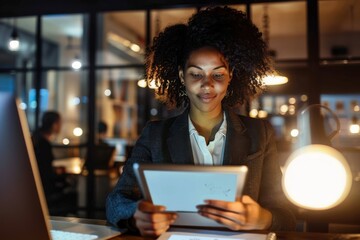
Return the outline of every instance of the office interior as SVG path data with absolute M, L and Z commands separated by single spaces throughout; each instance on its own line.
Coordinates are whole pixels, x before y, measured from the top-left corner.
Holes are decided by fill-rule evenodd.
M 20 106 L 25 111 L 31 133 L 39 127 L 42 114 L 48 110 L 57 110 L 62 116 L 62 129 L 53 141 L 54 165 L 59 168 L 76 190 L 77 197 L 69 212 L 64 212 L 59 215 L 105 219 L 105 197 L 121 175 L 121 169 L 142 129 L 149 120 L 161 119 L 176 115 L 179 111 L 168 109 L 155 98 L 156 87 L 144 80 L 144 55 L 153 38 L 167 26 L 175 23 L 184 22 L 199 9 L 209 6 L 210 1 L 182 1 L 178 0 L 140 1 L 50 1 L 38 0 L 17 2 L 1 1 L 0 16 L 0 92 L 11 92 L 20 99 Z M 360 85 L 358 79 L 360 72 L 360 0 L 286 0 L 270 1 L 231 0 L 225 1 L 211 1 L 211 5 L 227 5 L 244 11 L 265 36 L 277 74 L 288 77 L 288 82 L 281 85 L 268 86 L 266 92 L 238 109 L 249 117 L 269 119 L 275 130 L 280 164 L 284 165 L 287 158 L 295 148 L 298 140 L 297 122 L 300 111 L 311 104 L 323 104 L 335 112 L 342 126 L 339 134 L 332 139 L 331 144 L 344 154 L 350 166 L 353 177 L 352 188 L 348 197 L 343 203 L 334 209 L 318 212 L 301 209 L 293 206 L 299 221 L 298 231 L 345 231 L 360 232 L 359 202 L 360 198 Z M 104 141 L 116 149 L 114 159 L 104 153 L 98 158 L 104 158 L 105 164 L 95 164 L 96 147 L 99 140 L 98 124 L 102 120 L 108 127 Z M 18 49 L 9 49 L 9 40 L 17 36 L 20 43 Z M 334 128 L 334 120 L 327 118 L 327 128 Z

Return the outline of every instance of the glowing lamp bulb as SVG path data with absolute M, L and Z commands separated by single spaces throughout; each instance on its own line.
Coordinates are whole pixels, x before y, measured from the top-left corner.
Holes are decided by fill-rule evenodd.
M 20 47 L 20 43 L 18 39 L 11 39 L 8 44 L 9 50 L 12 51 L 18 51 Z
M 290 201 L 303 208 L 317 210 L 329 209 L 339 204 L 345 199 L 349 192 L 351 187 L 352 177 L 350 169 L 345 159 L 342 154 L 333 148 L 323 145 L 308 145 L 297 150 L 292 154 L 291 154 L 285 166 L 282 184 L 285 194 Z
M 73 134 L 78 137 L 79 137 L 83 134 L 83 130 L 81 128 L 77 127 L 75 129 L 74 127 Z
M 351 124 L 349 128 L 350 133 L 354 134 L 358 134 L 360 132 L 360 128 L 359 124 Z
M 81 61 L 77 58 L 75 58 L 71 65 L 73 69 L 78 70 L 82 67 L 82 65 Z

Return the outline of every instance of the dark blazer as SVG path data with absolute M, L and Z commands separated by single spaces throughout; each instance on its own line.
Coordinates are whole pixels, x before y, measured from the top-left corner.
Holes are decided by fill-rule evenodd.
M 289 208 L 288 202 L 282 191 L 281 184 L 281 173 L 277 157 L 275 143 L 274 134 L 271 125 L 266 121 L 246 117 L 238 115 L 230 110 L 226 110 L 227 128 L 226 144 L 224 154 L 223 165 L 246 165 L 249 169 L 246 186 L 244 192 L 256 201 L 263 207 L 269 210 L 273 216 L 271 230 L 295 230 L 295 219 Z M 146 125 L 140 137 L 136 143 L 131 156 L 127 161 L 124 167 L 123 173 L 114 189 L 108 196 L 106 206 L 107 218 L 110 223 L 119 226 L 128 225 L 128 221 L 135 213 L 137 201 L 143 198 L 133 172 L 132 166 L 134 162 L 159 163 L 190 164 L 194 164 L 188 128 L 188 110 L 178 116 L 162 121 L 150 122 Z

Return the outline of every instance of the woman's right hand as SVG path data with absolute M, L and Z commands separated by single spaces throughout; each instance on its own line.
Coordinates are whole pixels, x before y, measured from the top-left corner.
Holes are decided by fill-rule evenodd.
M 137 209 L 134 215 L 135 222 L 136 226 L 139 230 L 142 236 L 158 236 L 167 231 L 167 230 L 177 217 L 176 213 L 165 212 L 166 208 L 164 206 L 154 205 L 150 202 L 143 200 L 138 203 Z

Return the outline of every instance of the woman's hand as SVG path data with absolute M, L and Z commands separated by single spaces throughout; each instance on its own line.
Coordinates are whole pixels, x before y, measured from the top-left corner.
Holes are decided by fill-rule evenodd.
M 206 200 L 204 205 L 198 205 L 199 214 L 203 216 L 214 220 L 232 230 L 262 230 L 267 229 L 271 226 L 272 220 L 272 214 L 267 210 L 261 207 L 258 203 L 245 194 L 242 198 L 234 202 L 221 201 L 217 200 Z
M 177 216 L 175 213 L 164 212 L 166 207 L 162 206 L 154 205 L 147 201 L 143 200 L 139 202 L 139 203 L 136 211 L 134 215 L 135 222 L 136 226 L 139 230 L 142 236 L 158 236 L 167 230 L 170 226 L 175 220 Z

